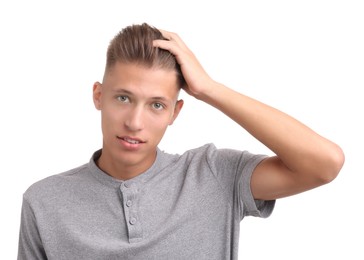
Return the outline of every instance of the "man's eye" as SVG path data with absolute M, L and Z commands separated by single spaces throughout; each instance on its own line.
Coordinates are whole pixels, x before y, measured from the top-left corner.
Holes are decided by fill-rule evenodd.
M 129 100 L 130 99 L 126 96 L 117 96 L 117 100 L 121 101 L 122 102 L 128 102 Z
M 164 108 L 163 104 L 156 102 L 158 103 L 153 103 L 153 108 L 157 110 L 160 110 Z

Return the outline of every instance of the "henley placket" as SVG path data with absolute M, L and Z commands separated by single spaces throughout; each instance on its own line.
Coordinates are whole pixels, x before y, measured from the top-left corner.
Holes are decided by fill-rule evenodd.
M 120 186 L 120 190 L 122 195 L 123 201 L 123 207 L 126 224 L 128 230 L 129 242 L 132 243 L 141 242 L 143 235 L 142 223 L 141 225 L 139 210 L 139 203 L 140 195 L 137 182 L 125 181 Z

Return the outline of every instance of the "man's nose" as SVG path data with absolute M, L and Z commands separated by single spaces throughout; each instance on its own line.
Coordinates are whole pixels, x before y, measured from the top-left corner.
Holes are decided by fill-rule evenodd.
M 133 131 L 139 131 L 143 129 L 144 127 L 144 119 L 143 121 L 144 114 L 143 109 L 140 107 L 136 107 L 131 110 L 130 110 L 125 122 L 126 127 L 130 130 Z

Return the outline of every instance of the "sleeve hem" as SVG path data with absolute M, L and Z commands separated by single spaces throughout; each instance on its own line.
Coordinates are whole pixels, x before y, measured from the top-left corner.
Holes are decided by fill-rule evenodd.
M 253 172 L 255 168 L 262 160 L 267 157 L 264 155 L 259 155 L 253 157 L 247 164 L 245 169 L 246 173 L 242 175 L 242 186 L 243 184 L 242 190 L 248 191 L 243 193 L 245 197 L 243 200 L 245 208 L 243 211 L 243 216 L 241 217 L 248 216 L 253 216 L 257 217 L 266 218 L 270 216 L 274 209 L 275 204 L 276 200 L 254 200 L 251 189 L 251 179 Z

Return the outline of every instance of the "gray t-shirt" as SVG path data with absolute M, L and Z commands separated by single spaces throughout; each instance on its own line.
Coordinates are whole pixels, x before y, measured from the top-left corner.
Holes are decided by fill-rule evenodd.
M 138 259 L 145 260 L 149 259 L 168 260 L 188 259 L 205 260 L 238 259 L 239 229 L 241 220 L 246 216 L 268 217 L 273 210 L 275 201 L 258 201 L 253 199 L 250 188 L 251 173 L 264 156 L 228 149 L 217 149 L 212 143 L 177 155 L 168 154 L 158 149 L 156 161 L 146 172 L 132 179 L 125 181 L 115 179 L 103 172 L 96 166 L 95 161 L 101 154 L 101 150 L 95 152 L 89 163 L 66 172 L 48 177 L 34 184 L 24 193 L 21 220 L 18 259 L 91 260 Z

